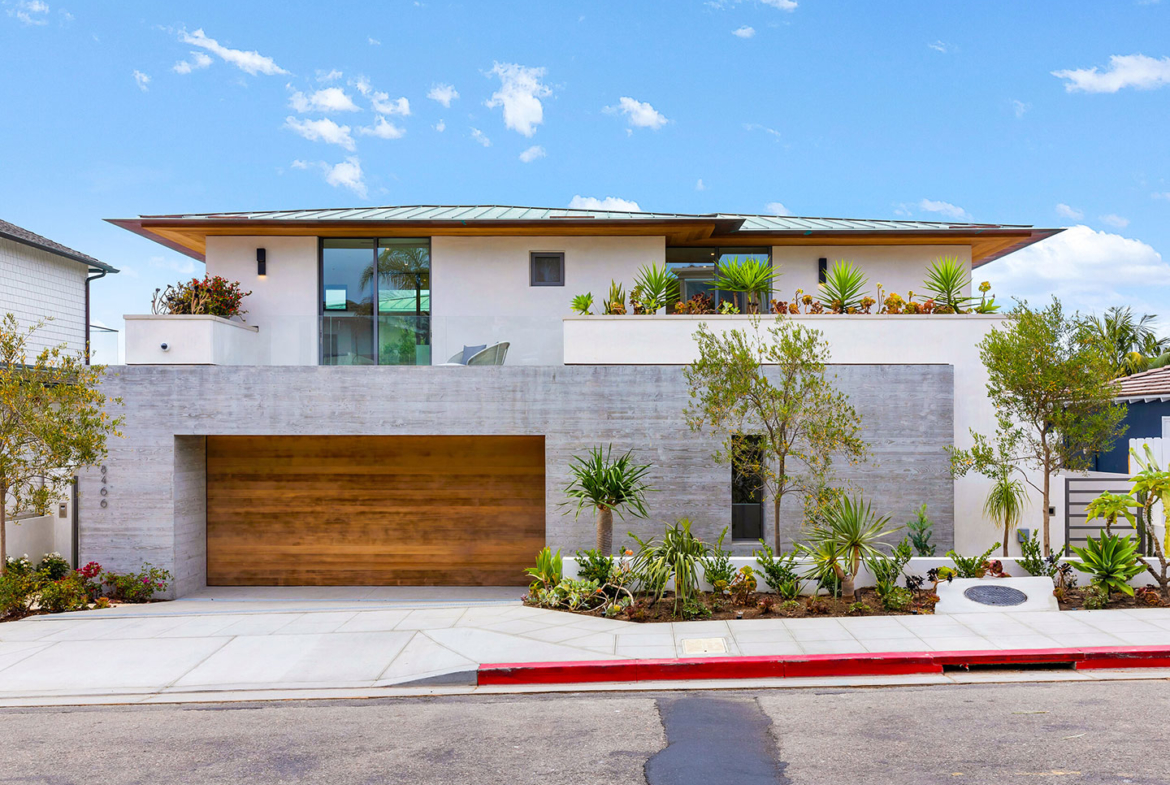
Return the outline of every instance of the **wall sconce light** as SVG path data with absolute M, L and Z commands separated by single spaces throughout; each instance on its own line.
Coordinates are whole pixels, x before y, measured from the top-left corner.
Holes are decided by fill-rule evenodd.
M 818 258 L 818 282 L 823 285 L 826 282 L 827 270 L 827 258 Z
M 262 248 L 257 248 L 256 252 L 257 268 L 257 276 L 261 278 L 266 278 L 266 249 Z

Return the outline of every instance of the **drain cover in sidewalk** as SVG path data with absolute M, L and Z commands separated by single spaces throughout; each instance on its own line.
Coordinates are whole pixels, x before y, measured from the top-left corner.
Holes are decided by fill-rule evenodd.
M 684 654 L 720 654 L 727 653 L 726 641 L 722 638 L 707 638 L 705 639 L 684 639 L 682 642 Z
M 965 598 L 984 605 L 1007 607 L 1021 605 L 1027 601 L 1027 595 L 1019 590 L 1008 586 L 990 585 L 977 585 L 966 589 L 962 594 Z

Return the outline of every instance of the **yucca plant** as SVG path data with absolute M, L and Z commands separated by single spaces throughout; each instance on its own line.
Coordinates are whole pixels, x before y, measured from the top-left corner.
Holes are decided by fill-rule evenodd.
M 612 444 L 603 452 L 601 447 L 593 447 L 585 457 L 573 456 L 570 465 L 571 480 L 565 490 L 568 500 L 562 506 L 576 506 L 575 519 L 587 506 L 596 509 L 596 549 L 605 556 L 613 553 L 612 538 L 613 515 L 615 511 L 624 519 L 626 512 L 635 518 L 644 518 L 648 515 L 645 503 L 645 494 L 653 490 L 644 480 L 651 467 L 635 463 L 630 451 L 616 458 L 612 458 Z
M 609 315 L 623 315 L 626 313 L 625 302 L 625 294 L 624 289 L 621 284 L 615 281 L 611 280 L 609 292 L 604 307 L 604 314 Z
M 874 513 L 870 504 L 857 497 L 843 497 L 824 512 L 823 523 L 813 528 L 810 539 L 814 547 L 808 552 L 814 557 L 814 565 L 818 557 L 825 560 L 841 582 L 842 596 L 847 599 L 854 596 L 855 581 L 861 565 L 884 557 L 883 553 L 876 548 L 895 530 L 886 528 L 890 518 Z
M 768 261 L 750 257 L 741 261 L 737 256 L 729 261 L 721 261 L 718 266 L 714 285 L 719 291 L 733 293 L 744 293 L 747 298 L 748 312 L 759 313 L 761 305 L 770 294 L 775 278 L 780 275 L 780 271 L 774 268 Z
M 574 312 L 580 315 L 592 315 L 591 309 L 593 305 L 593 297 L 591 292 L 581 295 L 574 296 L 571 302 L 571 307 Z
M 1110 534 L 1103 534 L 1095 541 L 1090 535 L 1084 548 L 1071 548 L 1082 560 L 1070 562 L 1075 569 L 1092 575 L 1092 585 L 1101 587 L 1108 593 L 1120 591 L 1133 597 L 1134 591 L 1127 582 L 1146 568 L 1137 561 L 1136 545 L 1130 537 L 1121 537 Z
M 630 532 L 630 536 L 639 544 L 639 550 L 634 558 L 634 573 L 638 576 L 642 586 L 656 602 L 662 598 L 672 580 L 674 587 L 674 609 L 675 613 L 698 593 L 699 569 L 710 548 L 692 534 L 690 520 L 683 518 L 671 526 L 667 526 L 662 540 L 642 540 Z
M 1027 492 L 1020 480 L 1011 476 L 1012 467 L 1002 467 L 993 479 L 993 483 L 987 495 L 983 509 L 985 515 L 993 520 L 998 528 L 1003 530 L 1002 556 L 1008 556 L 1009 540 L 1010 533 L 1017 527 L 1022 517 L 1027 500 Z
M 855 313 L 861 306 L 861 301 L 864 295 L 864 288 L 868 280 L 859 268 L 846 260 L 836 260 L 827 272 L 825 282 L 820 285 L 821 291 L 818 299 L 826 308 L 839 313 L 849 313 L 852 309 Z
M 964 295 L 963 291 L 969 287 L 970 279 L 963 264 L 956 257 L 944 256 L 934 261 L 928 270 L 924 286 L 931 293 L 936 304 L 944 306 L 953 313 L 960 313 L 967 309 L 974 298 Z
M 679 297 L 679 282 L 677 276 L 663 265 L 659 267 L 655 262 L 648 266 L 644 265 L 640 267 L 635 278 L 635 286 L 640 292 L 640 302 L 644 313 L 653 314 L 667 305 L 675 303 Z

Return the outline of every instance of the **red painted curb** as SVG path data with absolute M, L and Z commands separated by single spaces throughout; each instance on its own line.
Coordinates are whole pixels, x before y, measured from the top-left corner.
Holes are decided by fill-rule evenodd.
M 483 664 L 478 669 L 477 684 L 484 685 L 556 684 L 682 680 L 714 680 L 928 674 L 942 673 L 945 667 L 1048 664 L 1067 664 L 1079 669 L 1142 668 L 1170 667 L 1170 646 L 1131 646 L 1018 650 L 995 650 L 905 653 L 872 653 L 664 659 Z

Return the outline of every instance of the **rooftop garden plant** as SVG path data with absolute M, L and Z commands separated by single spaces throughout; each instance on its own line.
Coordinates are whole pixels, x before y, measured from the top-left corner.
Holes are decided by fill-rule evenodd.
M 970 278 L 963 264 L 956 257 L 945 256 L 933 261 L 923 286 L 934 295 L 935 313 L 963 313 L 974 299 L 962 293 L 970 286 Z
M 730 260 L 720 262 L 716 272 L 715 288 L 723 292 L 745 294 L 748 313 L 760 313 L 761 305 L 771 292 L 775 279 L 780 275 L 780 271 L 772 266 L 769 261 L 751 257 L 741 260 L 736 256 Z
M 609 315 L 623 315 L 626 313 L 625 300 L 625 294 L 623 286 L 618 282 L 611 280 L 610 289 L 604 304 L 604 314 Z
M 593 299 L 592 292 L 574 296 L 571 303 L 572 310 L 579 315 L 592 315 Z
M 596 510 L 596 549 L 603 554 L 611 554 L 613 549 L 612 540 L 613 515 L 615 511 L 624 519 L 626 512 L 636 518 L 647 518 L 645 495 L 653 489 L 644 481 L 650 469 L 650 464 L 635 463 L 631 450 L 617 457 L 612 457 L 612 444 L 604 451 L 599 447 L 594 447 L 584 456 L 573 456 L 570 465 L 571 481 L 564 490 L 568 500 L 561 506 L 575 506 L 575 518 L 588 506 Z
M 819 286 L 821 290 L 819 300 L 823 307 L 834 313 L 857 313 L 861 310 L 865 286 L 868 280 L 859 267 L 846 260 L 836 260 L 826 273 L 825 282 Z
M 655 313 L 678 300 L 679 284 L 677 276 L 664 265 L 660 267 L 655 263 L 640 267 L 635 278 L 635 288 L 639 292 L 638 301 L 639 309 L 642 313 L 651 315 Z
M 240 282 L 231 282 L 220 276 L 207 275 L 202 279 L 194 278 L 187 282 L 182 282 L 156 290 L 152 299 L 152 313 L 157 314 L 186 315 L 209 315 L 229 318 L 242 315 L 247 312 L 241 309 L 242 299 L 252 293 L 243 291 Z

